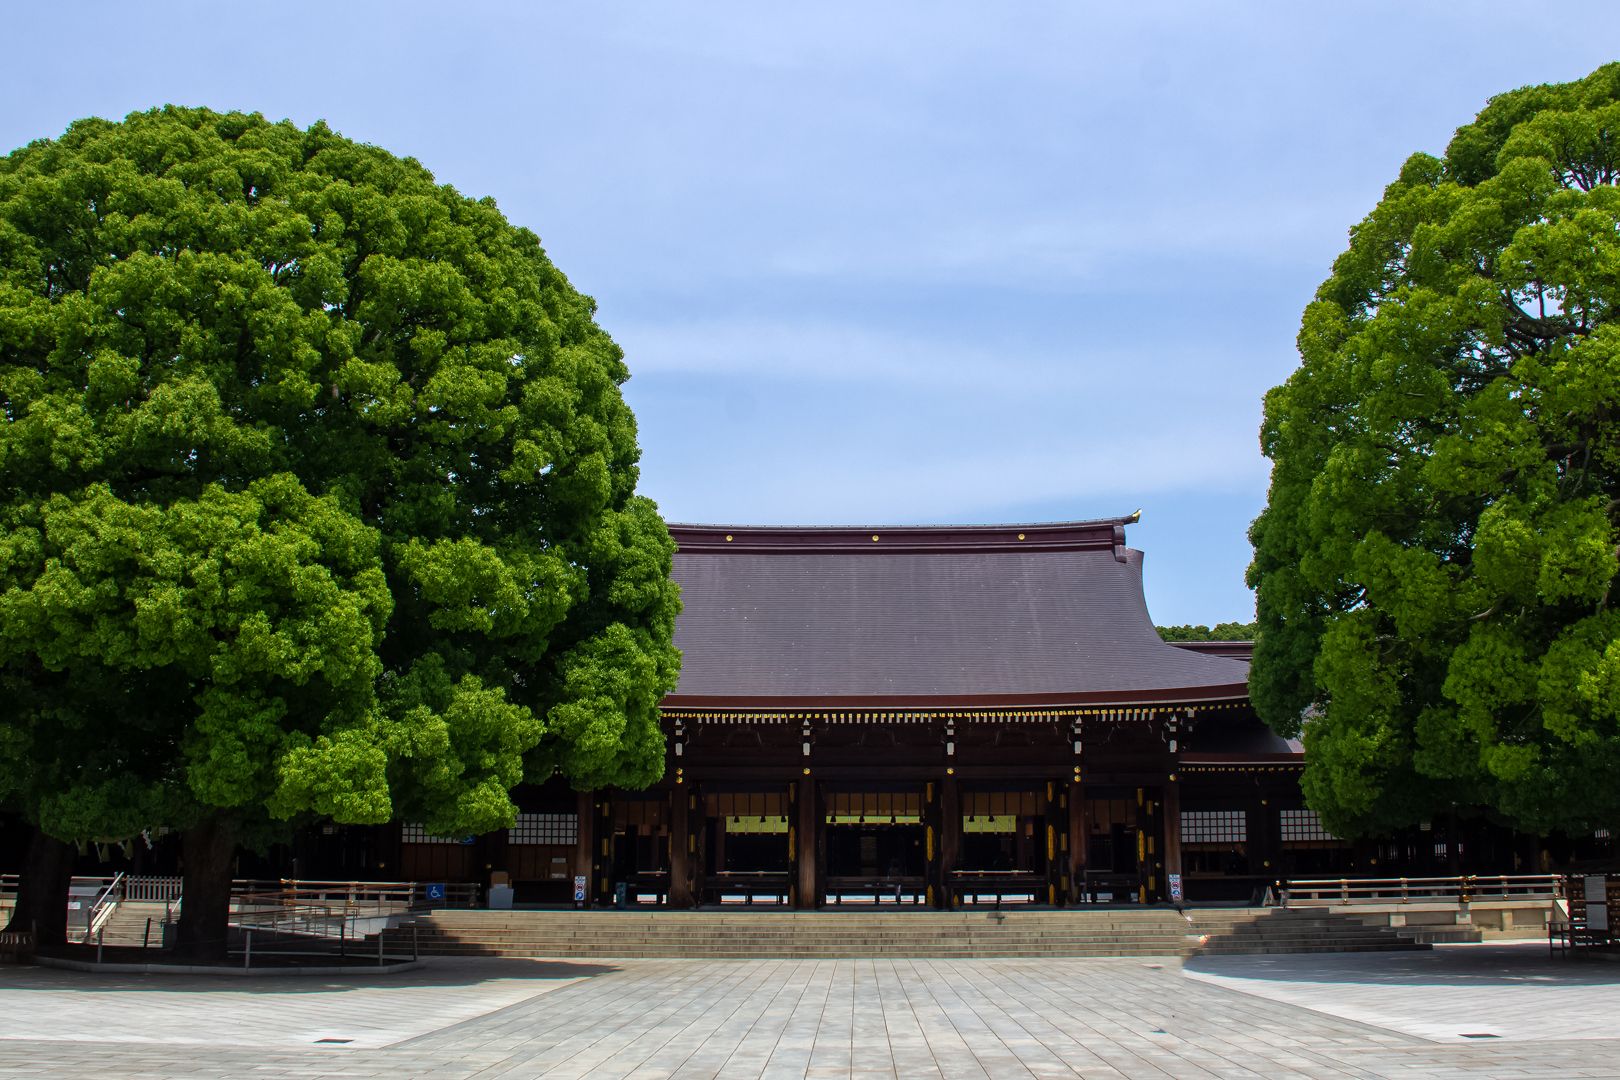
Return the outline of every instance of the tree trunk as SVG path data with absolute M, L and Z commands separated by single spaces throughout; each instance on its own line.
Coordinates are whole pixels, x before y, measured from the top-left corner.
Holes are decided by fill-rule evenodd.
M 15 905 L 6 930 L 35 933 L 35 947 L 61 946 L 66 943 L 68 895 L 76 852 L 73 846 L 35 829 L 28 848 Z
M 226 958 L 233 857 L 237 832 L 234 820 L 224 815 L 216 815 L 205 819 L 184 833 L 182 840 L 182 910 L 176 933 L 176 954 L 187 959 L 221 961 Z

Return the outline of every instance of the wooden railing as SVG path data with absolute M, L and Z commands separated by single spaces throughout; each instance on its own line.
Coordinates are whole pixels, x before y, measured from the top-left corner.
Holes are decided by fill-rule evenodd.
M 292 879 L 271 880 L 239 879 L 232 884 L 233 909 L 244 903 L 254 906 L 340 905 L 351 909 L 362 908 L 381 913 L 436 908 L 468 908 L 478 906 L 481 890 L 477 883 L 453 882 L 438 884 L 419 882 L 376 882 Z
M 1302 879 L 1283 883 L 1280 896 L 1283 906 L 1322 906 L 1425 903 L 1467 903 L 1497 901 L 1550 901 L 1563 895 L 1562 877 L 1554 875 L 1463 875 L 1446 877 Z
M 126 879 L 123 899 L 130 902 L 153 902 L 158 903 L 178 900 L 182 893 L 182 878 L 178 876 L 139 876 Z

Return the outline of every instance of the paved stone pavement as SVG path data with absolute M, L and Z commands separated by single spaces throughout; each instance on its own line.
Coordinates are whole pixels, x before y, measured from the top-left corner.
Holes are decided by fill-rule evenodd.
M 37 969 L 0 969 L 0 1076 L 233 1077 L 746 1077 L 1403 1077 L 1620 1076 L 1620 964 L 1549 963 L 1543 950 L 1464 947 L 1423 955 L 1205 958 L 1184 966 L 1177 960 L 548 961 L 443 960 L 419 971 L 354 980 L 148 976 L 114 978 Z
M 1442 1043 L 1485 1035 L 1504 1040 L 1593 1039 L 1620 1040 L 1620 964 L 1599 959 L 1574 962 L 1552 956 L 1544 942 L 1446 947 L 1431 951 L 1387 954 L 1233 956 L 1189 961 L 1185 974 L 1200 981 Z

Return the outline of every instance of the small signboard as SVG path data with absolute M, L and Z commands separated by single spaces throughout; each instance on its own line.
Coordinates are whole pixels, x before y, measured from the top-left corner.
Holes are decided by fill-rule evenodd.
M 430 883 L 425 885 L 426 898 L 430 901 L 443 901 L 446 897 L 446 884 L 442 883 Z
M 1182 902 L 1183 898 L 1183 892 L 1182 875 L 1179 873 L 1172 873 L 1168 875 L 1169 892 L 1171 902 L 1178 904 Z
M 586 900 L 587 878 L 583 875 L 575 875 L 573 883 L 573 889 L 574 901 L 577 903 L 582 903 Z
M 1584 896 L 1586 903 L 1586 921 L 1588 929 L 1594 931 L 1609 931 L 1607 887 L 1607 875 L 1589 875 L 1584 878 Z

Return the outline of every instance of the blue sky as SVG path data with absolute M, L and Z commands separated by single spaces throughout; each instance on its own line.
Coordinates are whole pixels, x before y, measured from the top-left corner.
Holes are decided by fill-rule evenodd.
M 1145 513 L 1129 540 L 1146 551 L 1149 606 L 1161 624 L 1250 618 L 1245 527 L 1264 502 L 1268 470 L 1256 442 L 1261 394 L 1291 372 L 1298 316 L 1346 238 L 1411 151 L 1439 151 L 1491 94 L 1529 83 L 1575 79 L 1620 53 L 1620 4 L 1563 0 L 1552 18 L 1509 3 L 946 3 L 615 3 L 29 4 L 6 13 L 7 63 L 0 70 L 0 145 L 54 135 L 80 115 L 114 116 L 168 102 L 248 109 L 306 124 L 322 117 L 344 134 L 414 156 L 469 196 L 493 195 L 511 219 L 536 229 L 556 263 L 599 302 L 599 320 L 627 350 L 644 454 L 642 487 L 672 520 L 774 524 L 1028 521 Z

